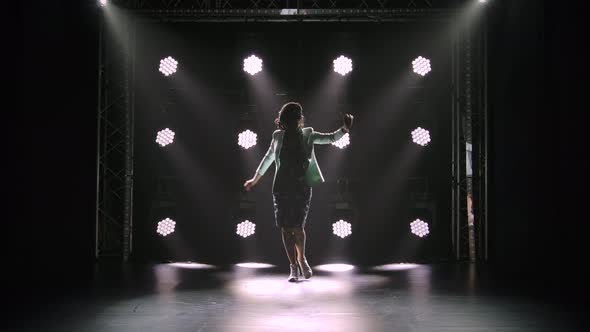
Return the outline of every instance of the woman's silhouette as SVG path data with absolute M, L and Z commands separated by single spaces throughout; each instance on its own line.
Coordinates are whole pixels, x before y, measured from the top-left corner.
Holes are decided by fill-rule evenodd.
M 316 160 L 314 150 L 314 144 L 329 144 L 338 140 L 350 130 L 353 120 L 353 116 L 349 114 L 344 115 L 342 128 L 330 133 L 322 133 L 314 131 L 311 127 L 304 128 L 304 119 L 301 104 L 293 102 L 284 104 L 275 120 L 278 130 L 273 132 L 271 144 L 256 171 L 255 176 L 244 183 L 244 187 L 248 191 L 255 185 L 274 161 L 276 166 L 272 189 L 276 226 L 281 228 L 283 242 L 290 264 L 290 274 L 288 280 L 293 282 L 298 280 L 300 272 L 306 280 L 311 277 L 312 271 L 305 257 L 305 247 L 306 235 L 304 230 L 312 193 L 311 187 L 324 181 L 323 177 Z

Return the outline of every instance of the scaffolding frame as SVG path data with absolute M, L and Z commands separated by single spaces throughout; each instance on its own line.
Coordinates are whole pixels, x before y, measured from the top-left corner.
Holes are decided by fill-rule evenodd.
M 134 111 L 134 61 L 136 22 L 143 20 L 167 22 L 234 22 L 307 21 L 337 22 L 360 21 L 369 22 L 423 20 L 450 20 L 454 18 L 458 1 L 448 1 L 442 4 L 435 1 L 339 0 L 282 1 L 278 0 L 128 0 L 112 2 L 125 13 L 122 25 L 125 32 L 117 43 L 108 33 L 103 14 L 100 19 L 98 81 L 97 172 L 95 258 L 100 259 L 112 258 L 128 261 L 133 249 Z M 452 161 L 451 168 L 452 184 L 451 239 L 453 256 L 457 260 L 488 260 L 487 183 L 487 93 L 486 22 L 485 17 L 472 31 L 454 31 L 452 53 Z M 466 172 L 466 141 L 473 145 L 473 176 L 468 178 Z M 475 223 L 470 223 L 467 213 L 467 193 L 473 197 Z

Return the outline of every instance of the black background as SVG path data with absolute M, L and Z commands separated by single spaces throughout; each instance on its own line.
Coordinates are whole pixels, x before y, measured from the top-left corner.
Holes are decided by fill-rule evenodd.
M 342 151 L 331 145 L 315 147 L 315 154 L 327 182 L 314 188 L 307 228 L 307 256 L 320 264 L 341 260 L 361 265 L 382 264 L 393 261 L 418 261 L 433 262 L 450 259 L 451 135 L 452 81 L 450 27 L 449 22 L 347 23 L 303 23 L 217 23 L 139 24 L 137 34 L 135 99 L 134 258 L 203 261 L 212 264 L 257 260 L 278 264 L 285 259 L 280 237 L 274 222 L 271 189 L 274 166 L 250 194 L 243 193 L 242 183 L 252 176 L 269 144 L 277 112 L 283 103 L 294 99 L 302 103 L 307 126 L 327 133 L 342 125 L 342 111 L 355 114 L 355 130 L 349 134 L 352 144 Z M 255 210 L 247 213 L 258 226 L 253 238 L 243 239 L 235 235 L 235 225 L 246 217 L 238 208 L 240 195 L 255 202 Z M 417 186 L 412 178 L 424 179 L 434 208 L 430 211 L 413 209 L 410 197 Z M 348 180 L 354 207 L 348 212 L 335 211 L 332 202 L 342 180 Z M 264 72 L 254 77 L 242 72 L 241 60 L 253 53 L 263 58 Z M 413 74 L 410 62 L 419 55 L 429 56 L 435 69 L 424 78 Z M 179 72 L 165 78 L 154 66 L 169 53 L 180 62 Z M 353 58 L 353 71 L 344 78 L 332 71 L 332 60 L 341 54 Z M 245 151 L 236 144 L 237 134 L 247 127 L 259 134 L 257 146 Z M 351 222 L 354 235 L 343 240 L 333 236 L 331 224 L 341 218 Z M 430 236 L 421 239 L 409 232 L 409 222 L 420 217 L 430 224 Z M 168 126 L 176 132 L 174 144 L 162 148 L 153 142 L 155 133 Z M 175 233 L 163 238 L 155 233 L 156 222 L 170 216 L 177 222 Z M 426 148 L 412 143 L 410 132 L 419 126 L 429 129 L 432 141 Z M 158 176 L 177 178 L 165 194 L 158 194 Z M 249 122 L 238 121 L 248 113 Z M 158 208 L 164 200 L 166 208 Z
M 542 293 L 568 298 L 585 296 L 586 232 L 586 186 L 585 147 L 583 115 L 587 108 L 575 104 L 584 99 L 584 56 L 576 50 L 584 38 L 576 19 L 570 16 L 575 9 L 544 8 L 542 1 L 497 1 L 490 1 L 490 216 L 492 237 L 491 262 L 499 273 L 517 282 L 541 286 Z M 22 204 L 8 204 L 5 224 L 10 225 L 4 235 L 8 249 L 4 252 L 17 263 L 8 272 L 14 279 L 26 282 L 25 289 L 55 289 L 60 286 L 83 285 L 92 267 L 94 230 L 97 63 L 97 10 L 93 1 L 21 2 L 17 25 L 22 28 L 21 38 L 15 43 L 23 48 L 19 70 L 13 69 L 19 92 L 15 99 L 17 118 L 13 131 L 22 135 L 8 146 L 4 164 L 10 165 L 6 189 L 22 200 Z M 18 230 L 9 233 L 14 224 Z M 580 72 L 571 69 L 575 64 Z

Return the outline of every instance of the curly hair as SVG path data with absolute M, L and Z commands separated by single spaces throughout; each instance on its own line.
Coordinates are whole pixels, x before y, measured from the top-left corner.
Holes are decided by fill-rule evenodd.
M 302 107 L 299 103 L 295 102 L 288 102 L 282 106 L 279 112 L 277 117 L 274 122 L 278 129 L 287 130 L 285 129 L 303 128 L 304 124 L 304 117 L 302 111 Z

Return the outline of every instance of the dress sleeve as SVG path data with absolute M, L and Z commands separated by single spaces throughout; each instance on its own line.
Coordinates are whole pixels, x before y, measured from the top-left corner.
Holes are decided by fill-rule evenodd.
M 345 130 L 343 126 L 342 128 L 330 133 L 325 133 L 317 132 L 312 129 L 312 134 L 311 132 L 310 138 L 314 145 L 315 144 L 329 144 L 339 140 L 341 137 L 345 135 Z

